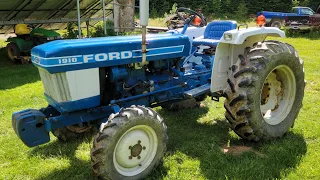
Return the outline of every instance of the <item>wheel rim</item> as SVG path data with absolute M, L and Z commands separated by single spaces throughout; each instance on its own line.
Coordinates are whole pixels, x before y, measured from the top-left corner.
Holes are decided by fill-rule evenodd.
M 292 70 L 288 66 L 284 65 L 280 65 L 275 68 L 269 74 L 265 80 L 263 87 L 261 91 L 260 102 L 260 107 L 261 113 L 265 121 L 266 122 L 271 125 L 276 125 L 280 123 L 285 120 L 291 109 L 293 105 L 295 99 L 296 91 L 296 82 L 294 74 Z
M 278 23 L 276 23 L 274 27 L 275 27 L 280 29 L 281 27 L 282 26 Z
M 119 140 L 116 145 L 115 150 L 113 154 L 113 159 L 114 165 L 117 171 L 124 176 L 134 176 L 142 172 L 149 167 L 153 160 L 156 154 L 158 145 L 158 141 L 157 136 L 155 132 L 151 127 L 144 125 L 140 125 L 133 127 L 124 133 Z

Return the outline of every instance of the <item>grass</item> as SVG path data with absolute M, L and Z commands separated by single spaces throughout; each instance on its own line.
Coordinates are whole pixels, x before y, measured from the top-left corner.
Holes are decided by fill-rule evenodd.
M 293 129 L 283 138 L 268 142 L 252 143 L 244 142 L 234 133 L 230 131 L 224 117 L 223 102 L 214 102 L 209 99 L 204 101 L 205 107 L 192 110 L 185 110 L 172 113 L 159 108 L 155 108 L 164 118 L 168 126 L 169 141 L 163 164 L 156 168 L 147 179 L 245 179 L 320 179 L 319 163 L 320 151 L 320 125 L 319 121 L 320 113 L 319 109 L 320 103 L 320 46 L 320 40 L 312 40 L 305 38 L 290 38 L 286 39 L 277 39 L 292 44 L 298 51 L 300 56 L 305 62 L 305 70 L 307 83 L 303 107 Z M 43 96 L 43 88 L 36 68 L 31 65 L 20 65 L 12 64 L 6 57 L 4 49 L 0 49 L 0 56 L 0 175 L 0 179 L 76 179 L 95 179 L 92 175 L 89 152 L 92 145 L 92 136 L 66 144 L 60 142 L 51 135 L 51 142 L 34 148 L 28 148 L 16 136 L 11 126 L 11 114 L 15 111 L 31 108 L 39 108 L 47 106 Z M 220 149 L 225 146 L 245 146 L 252 147 L 257 153 L 249 151 L 237 156 L 223 153 Z

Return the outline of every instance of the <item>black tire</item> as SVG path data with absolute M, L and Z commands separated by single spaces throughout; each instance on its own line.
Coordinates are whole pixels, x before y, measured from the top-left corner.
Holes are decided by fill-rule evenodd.
M 65 142 L 67 142 L 75 140 L 81 138 L 87 134 L 91 133 L 93 129 L 93 126 L 89 124 L 83 124 L 83 126 L 76 125 L 64 127 L 62 128 L 52 130 L 52 134 L 57 137 L 60 141 Z
M 224 105 L 226 110 L 225 116 L 231 125 L 231 127 L 242 139 L 257 141 L 263 139 L 271 139 L 281 137 L 292 127 L 297 116 L 302 106 L 302 102 L 304 95 L 305 82 L 304 77 L 303 61 L 299 58 L 297 53 L 291 45 L 275 41 L 265 41 L 254 46 L 254 47 L 247 49 L 243 55 L 239 55 L 239 59 L 237 63 L 231 67 L 232 72 L 229 76 L 227 89 L 225 91 L 226 100 Z M 265 112 L 263 107 L 267 105 L 269 101 L 274 103 L 274 107 Z M 288 97 L 291 93 L 292 97 Z
M 204 95 L 201 95 L 197 97 L 195 97 L 195 100 L 198 102 L 204 101 L 208 96 L 207 94 L 202 94 Z
M 271 27 L 276 27 L 280 29 L 281 29 L 282 25 L 282 22 L 280 21 L 274 20 L 276 21 L 271 22 L 271 26 L 270 24 Z
M 20 60 L 18 58 L 19 58 L 21 54 L 20 55 L 20 51 L 16 43 L 10 42 L 11 43 L 7 44 L 6 48 L 7 52 L 7 55 L 10 60 L 15 63 L 20 62 Z M 15 58 L 16 56 L 17 58 Z
M 171 111 L 187 109 L 190 109 L 200 107 L 200 101 L 202 101 L 202 100 L 199 96 L 199 99 L 195 99 L 195 98 L 184 100 L 177 102 L 169 104 L 163 105 L 161 107 L 166 110 Z
M 99 133 L 95 136 L 92 150 L 91 151 L 91 158 L 94 175 L 95 175 L 100 179 L 128 179 L 132 180 L 145 178 L 160 162 L 166 150 L 167 136 L 167 128 L 161 116 L 152 109 L 141 106 L 133 106 L 129 108 L 122 109 L 119 113 L 110 115 L 109 120 L 107 123 L 101 125 Z M 130 143 L 128 149 L 129 154 L 118 156 L 120 157 L 124 157 L 126 162 L 133 160 L 140 161 L 140 154 L 145 150 L 149 155 L 149 149 L 155 153 L 154 156 L 143 156 L 139 165 L 134 165 L 132 166 L 140 171 L 134 173 L 133 171 L 131 175 L 124 175 L 124 173 L 119 170 L 119 164 L 117 158 L 113 158 L 121 153 L 117 150 L 117 146 L 127 146 L 128 144 L 122 143 L 127 135 L 135 130 L 132 129 L 141 127 L 147 127 L 156 134 L 157 144 L 156 148 L 148 148 L 150 144 L 144 144 L 144 140 L 138 140 L 138 142 L 133 140 L 139 136 L 130 136 Z M 140 151 L 135 155 L 132 154 L 135 147 L 140 147 Z M 149 164 L 141 165 L 149 157 Z M 148 142 L 154 142 L 150 138 Z M 142 150 L 142 145 L 145 145 Z M 126 147 L 121 149 L 127 149 Z M 141 146 L 139 146 L 140 142 Z M 142 167 L 142 169 L 138 168 Z

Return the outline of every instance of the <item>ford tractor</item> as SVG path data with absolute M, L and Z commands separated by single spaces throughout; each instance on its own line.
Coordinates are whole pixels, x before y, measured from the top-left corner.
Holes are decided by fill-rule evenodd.
M 214 101 L 224 97 L 225 116 L 231 127 L 241 138 L 251 141 L 267 140 L 281 137 L 292 127 L 302 105 L 305 85 L 303 63 L 294 47 L 288 44 L 276 41 L 266 40 L 266 36 L 285 37 L 285 33 L 277 28 L 267 27 L 240 28 L 235 21 L 215 21 L 208 23 L 203 36 L 190 40 L 185 34 L 195 17 L 200 17 L 205 25 L 203 16 L 192 10 L 185 8 L 178 8 L 177 13 L 190 14 L 184 19 L 184 28 L 182 32 L 171 31 L 167 33 L 146 35 L 149 12 L 149 0 L 140 0 L 140 21 L 143 29 L 142 36 L 130 36 L 69 40 L 58 40 L 34 47 L 31 52 L 32 62 L 38 69 L 44 88 L 44 93 L 49 105 L 41 109 L 29 109 L 13 113 L 12 124 L 16 133 L 26 146 L 32 147 L 50 142 L 50 132 L 60 140 L 67 141 L 77 138 L 93 128 L 98 127 L 98 132 L 94 138 L 91 156 L 93 173 L 101 179 L 140 179 L 146 177 L 160 162 L 166 150 L 166 144 L 168 139 L 165 119 L 151 108 L 158 106 L 170 108 L 189 99 L 194 99 L 200 101 L 209 95 Z

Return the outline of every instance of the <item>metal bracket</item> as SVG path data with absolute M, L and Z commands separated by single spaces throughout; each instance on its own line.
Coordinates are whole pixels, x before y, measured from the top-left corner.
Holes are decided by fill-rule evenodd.
M 211 98 L 213 101 L 220 102 L 219 99 L 219 97 L 212 96 L 212 98 Z
M 246 26 L 246 29 L 248 29 L 248 24 L 241 24 L 238 26 L 238 30 L 241 28 L 239 27 Z

